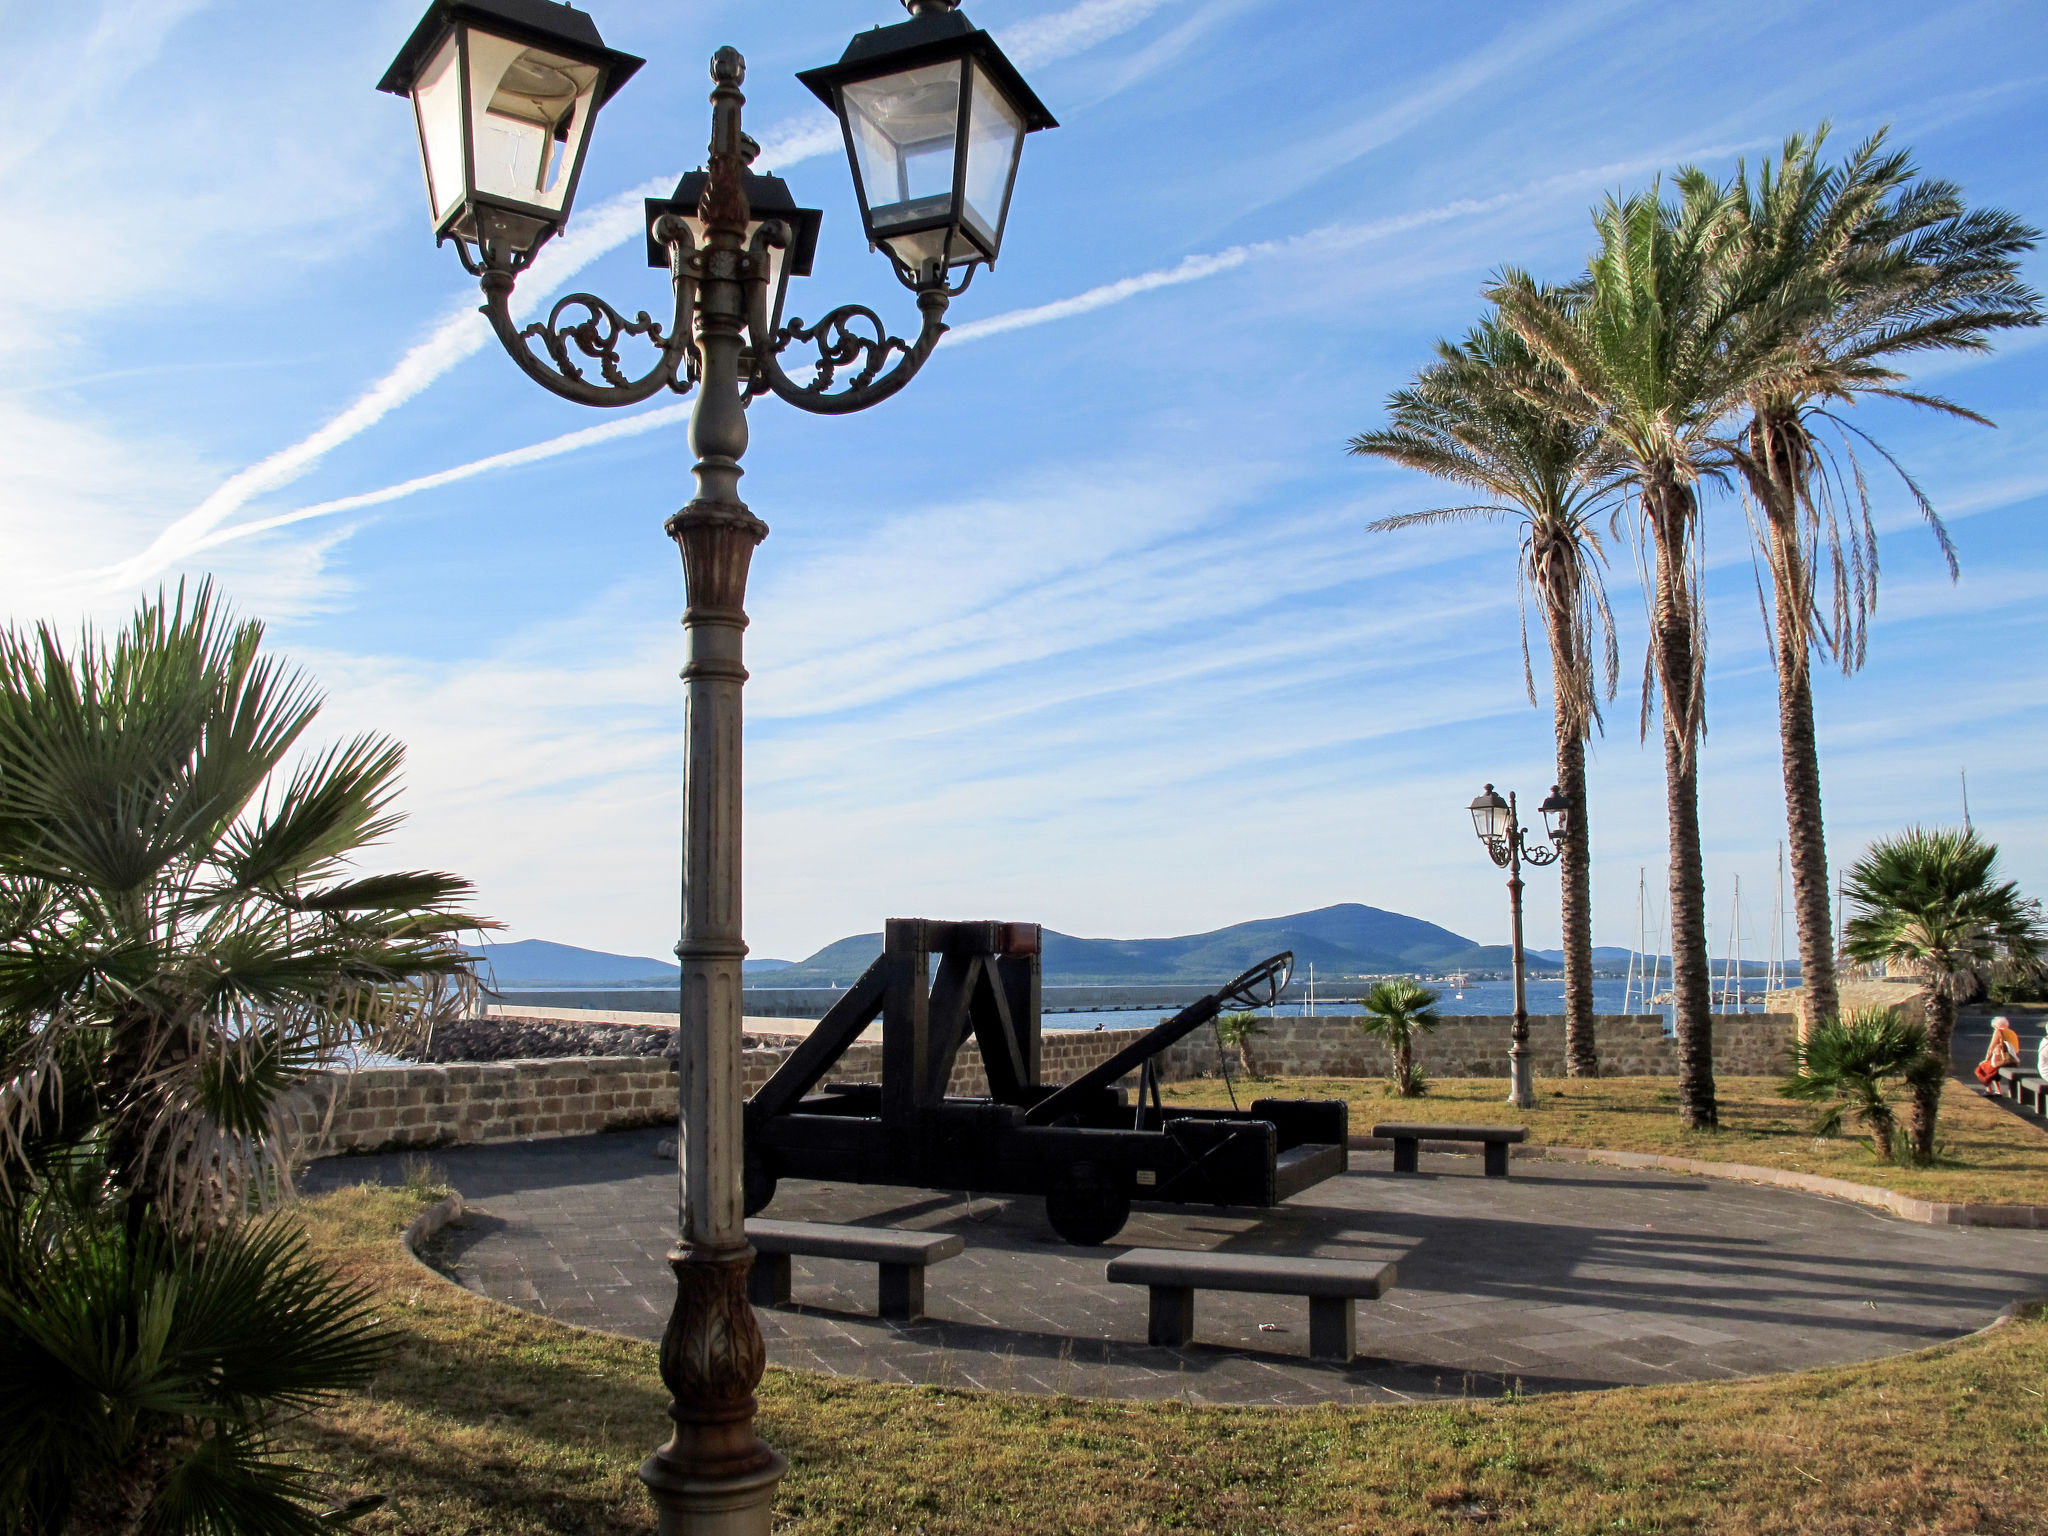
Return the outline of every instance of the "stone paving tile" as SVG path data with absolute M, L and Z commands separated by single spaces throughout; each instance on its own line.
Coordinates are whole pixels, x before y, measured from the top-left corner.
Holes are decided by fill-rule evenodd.
M 1222 1403 L 1382 1402 L 1719 1378 L 1883 1356 L 1981 1327 L 2011 1298 L 2038 1292 L 2048 1265 L 2048 1234 L 1918 1226 L 1862 1207 L 1789 1191 L 1587 1165 L 1517 1160 L 1510 1180 L 1481 1179 L 1477 1157 L 1425 1156 L 1421 1175 L 1392 1176 L 1382 1155 L 1362 1154 L 1359 1167 L 1272 1210 L 1144 1207 L 1110 1247 L 1082 1251 L 1057 1240 L 1034 1199 L 787 1181 L 768 1215 L 959 1232 L 967 1250 L 927 1272 L 927 1320 L 904 1326 L 877 1319 L 874 1266 L 800 1259 L 793 1267 L 794 1307 L 759 1313 L 773 1363 L 791 1368 L 1016 1391 Z M 450 1149 L 435 1155 L 469 1211 L 429 1255 L 457 1280 L 482 1294 L 578 1323 L 658 1339 L 673 1290 L 665 1262 L 676 1210 L 674 1162 L 654 1155 L 659 1128 L 592 1137 Z M 1200 1293 L 1194 1343 L 1179 1351 L 1147 1346 L 1145 1290 L 1105 1282 L 1104 1260 L 1131 1245 L 1394 1260 L 1400 1282 L 1382 1301 L 1358 1306 L 1359 1360 L 1348 1368 L 1307 1360 L 1307 1306 L 1300 1298 Z M 398 1158 L 329 1159 L 308 1172 L 307 1188 L 402 1176 Z

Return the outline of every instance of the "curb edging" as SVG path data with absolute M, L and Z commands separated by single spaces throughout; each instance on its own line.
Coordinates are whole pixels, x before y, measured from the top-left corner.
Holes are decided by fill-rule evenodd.
M 1877 1186 L 1761 1166 L 1604 1149 L 1522 1144 L 1510 1148 L 1510 1156 L 1687 1173 L 1711 1178 L 1788 1188 L 1879 1208 L 1904 1219 L 1931 1225 L 2048 1230 L 2048 1205 L 1937 1202 L 1911 1197 Z M 1352 1135 L 1349 1150 L 1376 1150 L 1391 1147 L 1390 1139 Z M 1468 1143 L 1422 1141 L 1421 1150 L 1442 1153 L 1470 1153 Z

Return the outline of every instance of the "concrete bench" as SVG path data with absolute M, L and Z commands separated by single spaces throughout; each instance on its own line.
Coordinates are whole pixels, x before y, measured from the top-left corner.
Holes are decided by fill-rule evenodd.
M 1372 1133 L 1375 1137 L 1393 1140 L 1394 1172 L 1418 1173 L 1420 1142 L 1424 1140 L 1443 1142 L 1475 1142 L 1484 1144 L 1484 1174 L 1488 1177 L 1507 1177 L 1509 1169 L 1508 1145 L 1523 1143 L 1529 1134 L 1523 1126 L 1447 1125 L 1415 1123 L 1382 1123 L 1374 1125 Z
M 759 1307 L 787 1306 L 791 1299 L 791 1258 L 797 1256 L 870 1262 L 879 1265 L 878 1315 L 891 1320 L 914 1321 L 923 1316 L 926 1266 L 961 1254 L 965 1244 L 957 1234 L 756 1218 L 746 1221 L 746 1235 L 757 1254 L 749 1279 L 749 1299 Z
M 1304 1296 L 1310 1303 L 1309 1357 L 1348 1363 L 1355 1357 L 1355 1301 L 1377 1299 L 1396 1282 L 1395 1264 L 1373 1264 L 1349 1260 L 1135 1248 L 1108 1262 L 1106 1278 L 1112 1283 L 1144 1285 L 1150 1288 L 1148 1343 L 1175 1348 L 1188 1343 L 1194 1330 L 1194 1292 L 1199 1289 Z
M 2016 1078 L 2013 1082 L 2014 1097 L 2021 1106 L 2041 1111 L 2044 1107 L 2043 1101 L 2044 1087 L 2048 1087 L 2039 1076 L 2028 1074 Z

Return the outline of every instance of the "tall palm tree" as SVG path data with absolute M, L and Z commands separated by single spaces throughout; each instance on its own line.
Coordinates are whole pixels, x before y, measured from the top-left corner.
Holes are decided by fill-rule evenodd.
M 1396 515 L 1368 525 L 1383 530 L 1472 519 L 1519 519 L 1521 528 L 1519 587 L 1536 594 L 1551 661 L 1557 785 L 1572 808 L 1560 861 L 1568 1074 L 1597 1076 L 1592 967 L 1589 834 L 1584 745 L 1600 722 L 1600 661 L 1611 699 L 1618 667 L 1615 633 L 1601 572 L 1606 559 L 1593 521 L 1610 503 L 1615 478 L 1596 429 L 1533 396 L 1526 384 L 1544 368 L 1519 333 L 1490 314 L 1460 342 L 1439 342 L 1436 360 L 1388 400 L 1389 426 L 1353 437 L 1350 453 L 1386 459 L 1479 492 L 1489 501 Z M 1526 685 L 1532 705 L 1537 701 L 1525 624 L 1522 645 Z M 1561 306 L 1565 297 L 1545 290 L 1539 300 Z
M 1991 331 L 2041 323 L 2040 298 L 2020 282 L 2016 257 L 2032 248 L 2039 232 L 1995 209 L 1969 213 L 1953 185 L 1920 178 L 1907 153 L 1887 149 L 1880 131 L 1836 166 L 1822 162 L 1826 125 L 1811 137 L 1790 136 L 1777 160 L 1738 175 L 1733 194 L 1739 258 L 1827 290 L 1828 303 L 1810 312 L 1793 339 L 1797 371 L 1748 392 L 1728 447 L 1756 508 L 1751 525 L 1772 577 L 1773 651 L 1779 689 L 1782 762 L 1795 916 L 1806 1002 L 1802 1029 L 1838 1012 L 1810 665 L 1816 651 L 1851 673 L 1861 666 L 1879 566 L 1866 482 L 1856 462 L 1855 439 L 1870 440 L 1831 410 L 1870 397 L 1899 399 L 1979 422 L 1984 418 L 1946 400 L 1910 389 L 1892 361 L 1909 352 L 1986 349 Z M 1901 468 L 1902 477 L 1955 569 L 1954 552 L 1933 506 Z M 1824 616 L 1817 589 L 1825 566 L 1832 597 Z
M 1900 966 L 1914 972 L 1926 987 L 1927 1049 L 1937 1068 L 1914 1082 L 1915 1099 L 1910 1136 L 1915 1160 L 1932 1161 L 1942 1087 L 1946 1080 L 1957 1003 L 1989 978 L 2040 975 L 2048 945 L 2040 905 L 1996 875 L 1997 847 L 1970 830 L 1915 828 L 1873 845 L 1848 871 L 1844 894 L 1851 913 L 1844 927 L 1843 954 L 1850 959 Z
M 1490 294 L 1506 319 L 1563 381 L 1554 403 L 1595 430 L 1629 485 L 1647 553 L 1651 637 L 1645 677 L 1642 726 L 1646 735 L 1653 698 L 1661 695 L 1669 838 L 1670 906 L 1682 1120 L 1691 1128 L 1717 1125 L 1697 784 L 1698 744 L 1703 731 L 1705 642 L 1698 541 L 1701 482 L 1725 473 L 1728 460 L 1713 433 L 1743 398 L 1786 367 L 1784 337 L 1810 296 L 1763 265 L 1728 259 L 1738 230 L 1732 196 L 1699 172 L 1681 173 L 1679 201 L 1667 202 L 1660 187 L 1621 200 L 1611 198 L 1594 214 L 1599 245 L 1571 306 L 1556 305 L 1527 275 L 1508 271 Z

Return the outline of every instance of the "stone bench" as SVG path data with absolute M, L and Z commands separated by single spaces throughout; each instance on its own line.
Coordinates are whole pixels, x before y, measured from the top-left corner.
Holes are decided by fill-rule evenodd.
M 798 1256 L 874 1263 L 879 1266 L 878 1315 L 891 1320 L 914 1321 L 923 1316 L 926 1266 L 961 1254 L 965 1244 L 958 1234 L 905 1231 L 897 1229 L 756 1218 L 746 1221 L 746 1235 L 757 1254 L 749 1278 L 749 1298 L 757 1307 L 787 1306 L 791 1299 L 791 1257 Z
M 1194 1292 L 1199 1289 L 1304 1296 L 1310 1301 L 1309 1357 L 1349 1364 L 1355 1355 L 1355 1301 L 1379 1299 L 1397 1280 L 1394 1263 L 1374 1264 L 1349 1260 L 1135 1248 L 1108 1262 L 1106 1276 L 1111 1283 L 1145 1285 L 1150 1289 L 1148 1343 L 1177 1348 L 1189 1342 L 1194 1328 Z
M 1439 1142 L 1475 1142 L 1484 1144 L 1484 1172 L 1486 1177 L 1506 1177 L 1508 1173 L 1508 1145 L 1525 1142 L 1528 1134 L 1526 1126 L 1444 1125 L 1404 1122 L 1375 1124 L 1372 1135 L 1393 1141 L 1394 1172 L 1418 1173 L 1420 1143 L 1424 1140 Z

